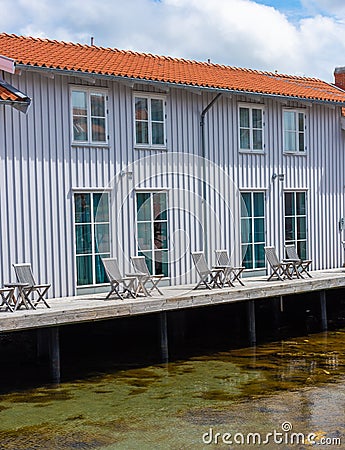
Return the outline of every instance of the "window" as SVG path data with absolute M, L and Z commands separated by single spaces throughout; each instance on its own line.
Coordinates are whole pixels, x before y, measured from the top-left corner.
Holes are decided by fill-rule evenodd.
M 74 197 L 75 215 L 75 240 L 76 256 L 77 278 L 77 286 L 94 285 L 100 284 L 108 282 L 100 257 L 110 257 L 110 234 L 109 211 L 109 193 L 75 193 Z
M 106 102 L 107 98 L 105 92 L 78 89 L 74 89 L 71 91 L 72 113 L 73 142 L 94 143 L 103 143 L 107 142 L 107 126 L 106 115 L 107 111 Z
M 135 144 L 139 146 L 152 147 L 166 147 L 165 128 L 165 100 L 161 97 L 141 94 L 134 97 L 135 109 Z
M 284 152 L 306 152 L 305 133 L 305 115 L 303 112 L 292 110 L 283 110 L 284 144 Z
M 264 124 L 263 119 L 264 115 L 264 111 L 262 107 L 252 106 L 239 106 L 239 144 L 240 150 L 263 151 L 264 147 L 264 141 L 263 128 Z
M 306 192 L 285 192 L 284 196 L 285 208 L 285 245 L 294 244 L 296 247 L 300 258 L 306 259 L 307 247 L 307 220 L 306 213 Z
M 145 256 L 147 264 L 151 274 L 163 274 L 168 277 L 168 234 L 167 211 L 167 194 L 164 192 L 142 192 L 136 194 L 137 208 L 137 247 L 139 256 Z
M 265 241 L 265 196 L 264 192 L 243 192 L 241 195 L 241 244 L 243 265 L 248 269 L 257 269 L 265 267 L 265 255 L 264 251 Z

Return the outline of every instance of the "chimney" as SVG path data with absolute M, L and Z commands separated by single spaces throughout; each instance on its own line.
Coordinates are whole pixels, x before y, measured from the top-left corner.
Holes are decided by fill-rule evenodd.
M 334 73 L 335 81 L 335 85 L 340 88 L 344 90 L 345 90 L 345 67 L 336 67 Z

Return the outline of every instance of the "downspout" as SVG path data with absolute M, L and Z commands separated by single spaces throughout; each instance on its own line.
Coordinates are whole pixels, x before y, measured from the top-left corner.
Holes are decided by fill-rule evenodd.
M 207 191 L 206 176 L 206 162 L 205 139 L 205 117 L 207 113 L 215 103 L 222 94 L 220 91 L 204 109 L 201 114 L 200 118 L 201 136 L 201 147 L 202 169 L 201 177 L 202 189 L 202 210 L 203 218 L 202 216 L 203 232 L 203 250 L 206 260 L 208 257 L 208 247 L 207 212 L 206 195 Z

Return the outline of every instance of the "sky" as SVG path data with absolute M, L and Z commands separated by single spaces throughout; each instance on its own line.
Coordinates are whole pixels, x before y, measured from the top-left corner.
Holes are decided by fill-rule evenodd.
M 320 78 L 333 83 L 334 67 L 345 66 L 345 0 L 117 0 L 0 0 L 0 32 L 89 44 L 93 36 L 95 45 L 195 60 L 212 62 L 231 66 Z

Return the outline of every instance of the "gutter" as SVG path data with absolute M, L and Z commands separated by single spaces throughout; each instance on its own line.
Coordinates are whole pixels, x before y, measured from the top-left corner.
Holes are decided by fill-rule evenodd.
M 200 119 L 201 135 L 201 149 L 202 167 L 202 171 L 201 175 L 200 180 L 202 184 L 202 211 L 203 215 L 202 219 L 203 229 L 203 250 L 205 255 L 206 261 L 208 254 L 208 242 L 207 211 L 207 206 L 206 197 L 207 193 L 206 174 L 206 161 L 205 138 L 205 117 L 207 113 L 212 107 L 223 93 L 219 92 L 217 94 L 211 101 L 204 109 L 201 113 Z
M 221 93 L 230 93 L 240 95 L 248 95 L 282 100 L 285 101 L 289 100 L 303 102 L 309 102 L 313 104 L 319 104 L 334 105 L 342 107 L 345 107 L 345 99 L 343 102 L 331 100 L 312 99 L 303 97 L 278 95 L 274 94 L 256 92 L 245 90 L 228 89 L 203 86 L 181 83 L 177 83 L 146 79 L 113 75 L 101 74 L 90 72 L 83 72 L 75 70 L 49 68 L 20 64 L 16 64 L 17 69 L 37 71 L 38 72 L 42 71 L 51 74 L 63 75 L 91 78 L 97 78 L 115 81 L 123 82 L 125 81 L 134 83 L 151 84 L 159 86 L 167 86 L 175 88 L 197 89 L 201 91 Z M 334 88 L 334 85 L 329 85 Z

